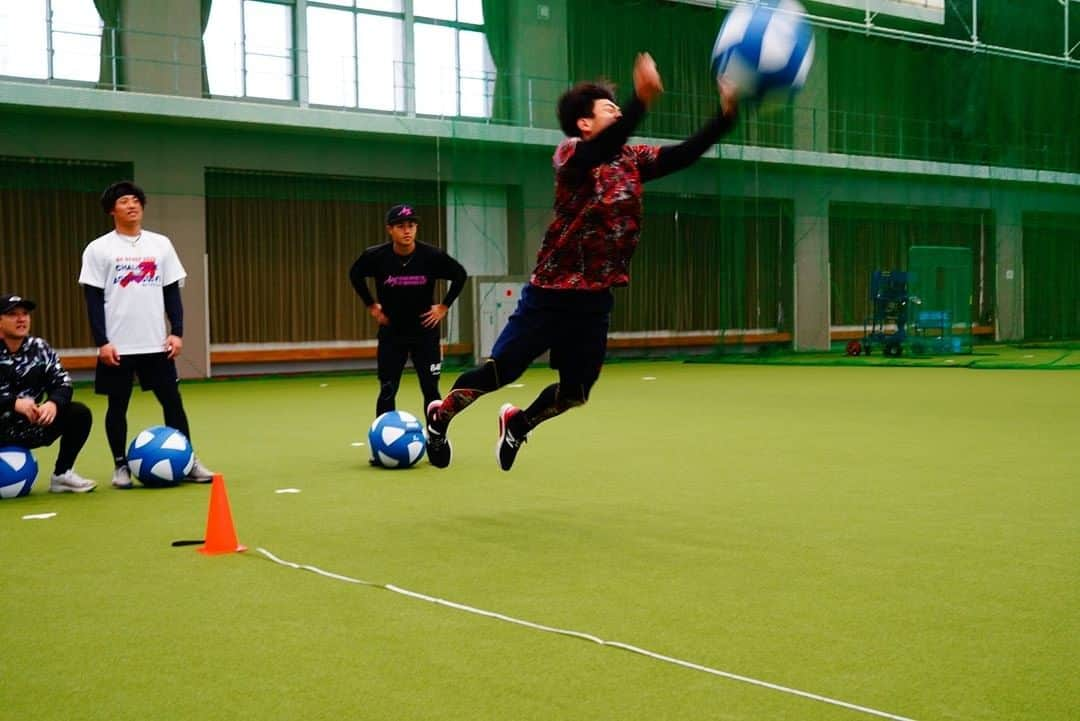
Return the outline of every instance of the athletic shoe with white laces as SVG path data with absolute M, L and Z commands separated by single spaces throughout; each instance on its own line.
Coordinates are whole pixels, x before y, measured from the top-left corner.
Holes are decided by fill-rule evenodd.
M 114 488 L 122 490 L 127 490 L 133 488 L 133 484 L 129 468 L 125 464 L 114 469 L 111 483 Z
M 191 470 L 183 480 L 195 483 L 211 483 L 214 473 L 209 469 L 195 456 Z
M 522 410 L 507 402 L 501 408 L 499 414 L 499 438 L 496 448 L 496 456 L 502 470 L 507 471 L 511 469 L 521 445 L 527 441 L 527 433 L 517 438 L 509 428 L 510 419 Z
M 71 469 L 61 474 L 52 474 L 50 481 L 50 492 L 57 493 L 73 492 L 74 493 L 84 493 L 92 491 L 96 488 L 96 482 L 84 478 L 77 474 L 73 469 Z
M 437 468 L 445 468 L 449 466 L 452 458 L 452 447 L 446 433 L 446 427 L 441 432 L 432 427 L 435 416 L 442 403 L 441 399 L 428 404 L 426 411 L 427 453 L 430 463 Z

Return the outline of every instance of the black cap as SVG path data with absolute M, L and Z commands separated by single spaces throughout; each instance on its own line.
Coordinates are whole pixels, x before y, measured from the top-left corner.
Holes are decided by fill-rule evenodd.
M 413 206 L 406 204 L 400 204 L 392 207 L 386 214 L 386 225 L 393 225 L 398 223 L 410 221 L 419 223 L 419 219 Z
M 33 311 L 36 307 L 36 303 L 30 300 L 15 294 L 5 293 L 0 296 L 0 314 L 5 314 L 10 312 L 16 308 L 21 306 L 28 311 Z

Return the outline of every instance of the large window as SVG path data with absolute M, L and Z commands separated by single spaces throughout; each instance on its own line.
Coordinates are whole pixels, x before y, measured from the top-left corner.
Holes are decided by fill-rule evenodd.
M 484 31 L 482 0 L 214 0 L 204 40 L 210 94 L 217 95 L 295 100 L 314 105 L 443 116 L 491 118 L 495 83 L 495 68 Z
M 92 0 L 1 0 L 0 5 L 0 75 L 42 79 L 55 79 L 94 82 L 99 80 L 102 22 Z
M 490 117 L 496 72 L 483 30 L 482 0 L 306 0 L 308 63 L 308 100 L 312 104 L 406 112 L 411 97 L 417 114 L 451 116 Z
M 490 117 L 495 78 L 495 70 L 483 31 L 484 20 L 481 0 L 413 0 L 415 21 L 414 27 L 416 111 L 421 114 L 479 117 Z
M 394 111 L 406 110 L 404 44 L 404 0 L 314 0 L 307 3 L 308 99 L 312 104 Z
M 293 3 L 256 0 L 214 0 L 204 39 L 209 90 L 212 95 L 252 97 L 292 101 L 296 97 L 293 49 Z

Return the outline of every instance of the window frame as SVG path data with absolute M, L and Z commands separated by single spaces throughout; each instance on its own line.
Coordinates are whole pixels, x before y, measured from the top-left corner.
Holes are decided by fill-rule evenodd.
M 295 105 L 301 102 L 301 90 L 306 89 L 300 82 L 301 72 L 299 61 L 301 48 L 298 44 L 301 35 L 298 26 L 297 0 L 239 0 L 239 23 L 236 43 L 239 48 L 239 65 L 237 69 L 239 76 L 239 94 L 215 93 L 208 87 L 205 92 L 207 98 L 238 99 L 274 104 Z M 291 96 L 287 99 L 248 94 L 248 48 L 246 28 L 245 5 L 247 1 L 267 5 L 285 6 L 291 9 L 289 16 L 289 34 L 290 44 L 288 60 L 289 70 L 288 84 Z M 204 57 L 208 57 L 206 50 L 206 34 L 209 26 L 200 39 L 203 49 Z M 209 59 L 204 70 L 209 76 Z
M 484 101 L 486 115 L 462 115 L 463 81 L 476 78 L 463 78 L 461 68 L 461 32 L 476 32 L 486 39 L 485 24 L 416 16 L 414 12 L 414 0 L 400 0 L 401 10 L 376 10 L 357 6 L 356 0 L 347 5 L 321 0 L 240 0 L 240 23 L 236 42 L 239 48 L 239 95 L 208 92 L 209 97 L 242 99 L 262 102 L 396 115 L 455 118 L 488 122 L 494 110 L 494 99 L 486 94 Z M 247 2 L 285 6 L 291 9 L 291 85 L 292 97 L 288 99 L 272 98 L 249 94 L 248 71 L 248 48 L 244 7 Z M 355 69 L 352 94 L 354 102 L 350 105 L 315 103 L 310 101 L 308 22 L 308 8 L 351 13 L 352 58 Z M 399 105 L 395 98 L 393 110 L 361 105 L 361 83 L 363 76 L 359 63 L 357 21 L 360 15 L 396 19 L 402 22 L 402 66 L 403 102 Z M 417 113 L 415 27 L 422 25 L 452 28 L 454 34 L 455 114 L 433 113 Z M 484 76 L 482 82 L 494 86 L 497 67 L 489 78 Z M 455 17 L 458 9 L 455 3 Z
M 0 73 L 0 78 L 16 78 L 22 81 L 33 81 L 59 85 L 68 85 L 76 87 L 92 87 L 101 82 L 100 66 L 102 49 L 104 44 L 106 24 L 98 14 L 98 30 L 97 34 L 99 65 L 98 77 L 92 80 L 62 77 L 56 77 L 55 72 L 55 46 L 54 35 L 59 32 L 82 35 L 86 37 L 94 37 L 88 33 L 74 33 L 70 31 L 58 31 L 54 29 L 54 19 L 53 0 L 42 0 L 44 8 L 45 44 L 43 50 L 45 57 L 45 76 L 41 77 L 30 75 L 16 75 L 4 73 Z M 94 6 L 95 14 L 97 14 L 96 6 Z M 87 1 L 93 6 L 92 0 Z
M 436 27 L 445 27 L 453 30 L 454 45 L 455 91 L 455 115 L 447 116 L 440 112 L 431 116 L 436 117 L 473 118 L 481 120 L 489 120 L 494 109 L 494 98 L 485 95 L 485 108 L 487 115 L 462 115 L 463 79 L 463 69 L 461 63 L 462 44 L 461 39 L 462 32 L 473 32 L 485 36 L 485 23 L 478 24 L 463 22 L 459 20 L 449 20 L 424 17 L 414 17 L 412 25 L 413 33 L 415 39 L 415 28 L 419 25 L 426 25 Z M 414 70 L 414 77 L 417 64 L 415 55 L 410 59 L 406 57 L 406 61 Z M 410 88 L 415 98 L 417 88 L 415 81 Z M 494 84 L 495 76 L 490 79 L 486 78 L 481 79 L 485 83 L 490 82 Z M 403 0 L 411 6 L 413 0 Z M 455 0 L 455 15 L 457 15 L 457 0 Z M 490 56 L 490 46 L 488 52 Z
M 377 113 L 404 114 L 410 117 L 448 117 L 489 122 L 495 101 L 489 97 L 485 100 L 486 115 L 462 115 L 462 77 L 460 61 L 460 32 L 467 31 L 485 35 L 485 25 L 466 22 L 415 16 L 413 0 L 401 0 L 401 11 L 376 10 L 358 7 L 355 1 L 349 6 L 318 0 L 276 0 L 294 5 L 296 18 L 294 25 L 296 31 L 297 75 L 301 80 L 300 104 L 304 107 L 312 106 Z M 307 33 L 307 12 L 309 8 L 315 8 L 352 13 L 352 57 L 355 68 L 354 83 L 354 105 L 346 106 L 318 103 L 311 103 L 308 91 L 308 59 L 310 55 Z M 360 15 L 398 19 L 402 21 L 402 78 L 404 89 L 403 107 L 386 110 L 361 105 L 360 84 L 362 80 L 362 72 L 359 66 L 359 40 L 357 30 L 357 20 Z M 419 24 L 453 28 L 455 51 L 454 64 L 456 89 L 455 94 L 455 114 L 417 113 L 416 53 L 415 29 Z M 494 83 L 494 74 L 484 82 Z

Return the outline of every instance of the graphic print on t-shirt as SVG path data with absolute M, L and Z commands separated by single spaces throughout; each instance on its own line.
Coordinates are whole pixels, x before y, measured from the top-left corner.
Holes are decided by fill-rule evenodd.
M 161 287 L 163 283 L 155 258 L 133 257 L 117 257 L 113 283 L 123 288 L 133 283 L 137 285 L 155 287 Z
M 390 276 L 385 279 L 383 286 L 392 287 L 424 286 L 428 281 L 427 275 L 402 275 L 400 276 Z

